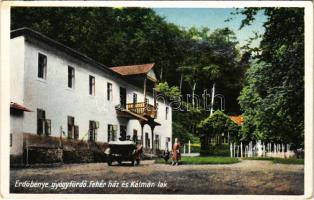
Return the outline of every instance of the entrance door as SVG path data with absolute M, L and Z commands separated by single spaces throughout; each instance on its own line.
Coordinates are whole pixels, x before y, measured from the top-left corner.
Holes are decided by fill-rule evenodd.
M 121 108 L 126 108 L 126 89 L 121 87 L 120 88 L 120 102 Z
M 125 141 L 126 139 L 126 130 L 127 130 L 126 126 L 122 126 L 121 124 L 120 129 L 120 137 L 122 141 Z

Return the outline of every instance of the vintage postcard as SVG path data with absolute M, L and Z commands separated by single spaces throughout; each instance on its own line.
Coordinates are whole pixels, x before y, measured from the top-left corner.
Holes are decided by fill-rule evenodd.
M 5 198 L 71 198 L 80 193 L 80 197 L 115 198 L 122 194 L 132 198 L 167 198 L 171 195 L 176 198 L 212 198 L 227 198 L 233 198 L 264 198 L 264 194 L 274 198 L 313 199 L 313 111 L 313 4 L 309 2 L 288 2 L 6 2 L 1 5 L 1 119 L 1 195 Z

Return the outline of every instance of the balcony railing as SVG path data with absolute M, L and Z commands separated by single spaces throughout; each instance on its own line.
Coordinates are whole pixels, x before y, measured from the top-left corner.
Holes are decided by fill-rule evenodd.
M 144 102 L 140 102 L 136 103 L 129 103 L 126 105 L 126 109 L 127 109 L 134 113 L 144 116 L 150 116 L 148 117 L 154 118 L 156 117 L 156 113 L 157 111 L 155 107 L 154 106 Z

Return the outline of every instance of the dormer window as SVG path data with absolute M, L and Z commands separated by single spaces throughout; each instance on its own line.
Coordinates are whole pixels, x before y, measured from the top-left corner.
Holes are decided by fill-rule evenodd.
M 137 94 L 135 93 L 133 93 L 133 104 L 136 104 L 137 102 Z

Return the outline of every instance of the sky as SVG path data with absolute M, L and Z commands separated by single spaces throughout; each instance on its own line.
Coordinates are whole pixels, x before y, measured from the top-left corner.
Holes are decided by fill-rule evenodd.
M 244 17 L 241 15 L 231 15 L 230 13 L 236 10 L 233 8 L 154 8 L 155 12 L 159 15 L 164 17 L 167 22 L 173 23 L 181 27 L 188 28 L 193 26 L 199 28 L 204 27 L 208 27 L 212 31 L 218 28 L 228 27 L 235 32 L 237 38 L 239 42 L 240 46 L 244 45 L 249 38 L 254 36 L 253 31 L 255 31 L 261 34 L 264 32 L 263 24 L 266 20 L 266 16 L 262 13 L 258 13 L 254 22 L 251 26 L 247 26 L 239 30 L 240 25 L 241 21 Z M 255 47 L 259 45 L 259 41 L 256 41 L 250 46 Z M 228 22 L 224 22 L 224 21 L 232 16 L 232 20 Z

